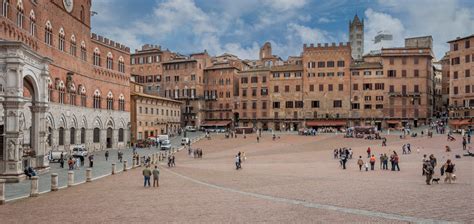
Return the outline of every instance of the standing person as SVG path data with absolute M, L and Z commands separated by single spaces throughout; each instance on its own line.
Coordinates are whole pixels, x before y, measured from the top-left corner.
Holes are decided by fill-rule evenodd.
M 74 168 L 74 163 L 75 163 L 72 157 L 70 157 L 68 161 L 69 170 L 73 170 Z
M 471 144 L 471 133 L 469 132 L 467 136 L 467 143 L 470 144 Z
M 258 135 L 257 137 L 257 143 L 259 143 L 259 141 L 260 137 Z
M 396 167 L 397 171 L 400 171 L 399 164 L 399 157 L 395 151 L 393 151 L 394 168 L 393 170 L 394 172 Z
M 338 153 L 337 149 L 334 149 L 334 159 L 337 159 L 338 157 Z
M 64 168 L 64 156 L 63 152 L 61 152 L 60 157 L 60 162 L 59 160 L 60 164 L 60 168 Z
M 384 137 L 382 141 L 382 146 L 384 147 L 388 145 L 386 145 L 387 139 Z
M 106 161 L 108 161 L 109 153 L 109 151 L 106 151 L 105 153 L 105 157 Z
M 156 183 L 156 187 L 159 187 L 159 176 L 160 172 L 158 168 L 159 167 L 155 165 L 155 167 L 153 171 L 152 170 L 153 178 L 153 186 L 154 188 Z
M 75 161 L 75 169 L 79 169 L 81 163 L 82 166 L 83 163 L 81 162 L 85 159 L 84 158 L 82 155 L 81 157 L 77 157 Z
M 423 168 L 426 178 L 426 184 L 428 185 L 432 184 L 430 183 L 433 175 L 433 170 L 434 170 L 429 160 L 426 160 L 423 165 L 424 168 Z
M 144 187 L 146 187 L 147 183 L 149 188 L 150 186 L 150 177 L 152 174 L 151 169 L 150 171 L 149 166 L 146 166 L 144 170 L 143 169 L 142 173 L 144 177 Z
M 92 168 L 93 166 L 94 157 L 95 156 L 91 155 L 88 157 L 89 161 L 89 167 Z
M 437 165 L 437 160 L 436 158 L 432 153 L 429 158 L 430 158 L 429 160 L 433 168 L 433 173 L 434 175 L 434 171 Z
M 427 156 L 426 154 L 423 155 L 422 164 L 423 164 L 422 171 L 422 176 L 426 175 L 425 174 L 425 162 L 428 161 Z
M 175 167 L 175 156 L 173 153 L 172 158 L 172 166 Z
M 352 159 L 353 153 L 352 149 L 350 147 L 349 149 L 349 159 Z
M 407 149 L 409 154 L 411 153 L 411 145 L 409 142 L 407 145 Z
M 407 154 L 406 149 L 406 145 L 405 143 L 402 147 L 402 154 Z
M 383 168 L 383 164 L 384 158 L 383 154 L 380 154 L 379 161 L 380 159 L 380 167 L 379 167 L 382 171 Z
M 463 139 L 462 144 L 463 150 L 466 150 L 467 142 L 466 136 L 464 136 Z
M 343 153 L 341 156 L 341 160 L 342 168 L 345 169 L 346 169 L 347 155 L 347 153 Z
M 368 146 L 367 153 L 367 158 L 370 158 L 371 152 L 370 146 L 369 148 Z
M 236 170 L 240 169 L 240 159 L 239 155 L 236 155 L 235 160 Z
M 383 157 L 383 164 L 382 169 L 384 170 L 388 170 L 388 158 L 387 154 L 384 154 Z
M 360 172 L 364 163 L 362 159 L 362 156 L 359 156 L 358 162 L 357 162 L 359 166 Z
M 374 168 L 376 160 L 375 155 L 372 154 L 371 158 L 370 156 L 370 160 L 371 170 L 374 170 Z
M 455 168 L 455 164 L 450 161 L 452 160 L 448 159 L 445 165 L 445 172 L 446 176 L 444 182 L 446 183 L 447 181 L 450 185 L 452 183 L 453 179 L 454 172 Z

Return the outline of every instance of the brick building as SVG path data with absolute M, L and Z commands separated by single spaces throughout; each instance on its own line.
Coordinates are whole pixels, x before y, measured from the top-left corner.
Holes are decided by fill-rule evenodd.
M 21 95 L 31 99 L 24 104 L 24 109 L 18 112 L 19 132 L 22 140 L 18 142 L 14 141 L 2 143 L 2 155 L 5 147 L 24 151 L 23 157 L 15 157 L 14 161 L 21 161 L 23 166 L 28 165 L 35 167 L 47 167 L 48 163 L 44 157 L 49 150 L 71 150 L 74 145 L 84 145 L 89 151 L 102 150 L 108 148 L 124 148 L 128 140 L 129 120 L 129 101 L 130 97 L 129 86 L 129 48 L 104 37 L 91 33 L 91 0 L 75 1 L 49 0 L 42 1 L 24 0 L 4 0 L 1 5 L 2 11 L 0 18 L 0 38 L 2 43 L 21 42 L 24 50 L 38 56 L 50 58 L 50 64 L 45 66 L 44 74 L 40 79 L 46 79 L 48 84 L 44 89 L 49 92 L 42 105 L 47 112 L 38 112 L 40 117 L 47 123 L 43 127 L 42 123 L 31 118 L 40 109 L 31 111 L 28 107 L 37 105 L 37 96 L 44 88 L 34 86 L 42 80 L 28 80 L 24 89 L 19 91 Z M 35 148 L 32 144 L 38 136 L 46 136 L 46 141 L 38 140 L 40 145 L 46 144 L 44 149 Z M 1 101 L 9 103 L 7 93 Z M 36 160 L 29 159 L 28 155 L 36 155 Z M 26 71 L 18 66 L 17 71 L 23 71 L 25 76 Z M 2 122 L 6 120 L 5 115 L 2 111 Z M 12 83 L 1 83 L 3 87 Z M 5 138 L 12 132 L 7 130 Z M 42 125 L 38 130 L 37 125 Z
M 131 101 L 130 105 L 131 109 L 131 143 L 135 143 L 140 140 L 144 140 L 159 135 L 172 133 L 176 133 L 181 126 L 181 120 L 180 115 L 181 111 L 181 102 L 167 98 L 157 96 L 144 93 L 144 85 L 133 82 L 131 82 Z
M 448 42 L 450 45 L 450 51 L 448 52 L 449 58 L 449 69 L 450 79 L 449 86 L 449 109 L 450 125 L 455 128 L 469 127 L 474 125 L 474 79 L 472 73 L 474 70 L 474 46 L 473 48 L 474 40 L 474 34 L 466 37 L 456 39 Z

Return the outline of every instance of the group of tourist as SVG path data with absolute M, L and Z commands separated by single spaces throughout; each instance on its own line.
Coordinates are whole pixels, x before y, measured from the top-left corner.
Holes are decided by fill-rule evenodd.
M 168 157 L 168 167 L 175 167 L 175 156 L 174 154 L 170 154 Z
M 442 178 L 433 178 L 433 177 L 435 173 L 435 169 L 437 165 L 437 161 L 436 157 L 432 154 L 431 154 L 428 159 L 426 153 L 423 157 L 422 164 L 423 162 L 422 171 L 422 175 L 426 177 L 425 181 L 427 185 L 431 185 L 432 181 L 433 182 L 439 183 L 437 182 Z M 455 164 L 449 159 L 448 159 L 445 164 L 442 165 L 440 169 L 440 176 L 446 175 L 445 176 L 444 182 L 450 184 L 457 179 L 454 173 L 455 169 Z
M 195 158 L 202 158 L 203 153 L 202 150 L 203 149 L 197 148 L 198 149 L 193 149 L 190 147 L 188 147 L 188 156 Z
M 334 157 L 335 159 L 339 158 L 340 160 L 340 167 L 343 167 L 341 168 L 346 169 L 346 164 L 348 159 L 352 159 L 352 155 L 353 153 L 351 148 L 348 148 L 350 149 L 343 147 L 345 148 L 334 149 Z
M 152 175 L 153 177 L 153 187 L 159 187 L 159 178 L 160 170 L 157 168 L 159 167 L 155 165 L 155 168 L 152 170 L 150 170 L 150 166 L 148 164 L 143 171 L 142 172 L 142 173 L 144 177 L 144 187 L 151 187 L 150 184 L 150 180 Z

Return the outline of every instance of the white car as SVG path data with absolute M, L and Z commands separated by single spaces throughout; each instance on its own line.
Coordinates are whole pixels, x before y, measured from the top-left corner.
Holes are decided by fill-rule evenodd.
M 88 152 L 85 148 L 79 147 L 75 147 L 77 148 L 73 148 L 73 152 L 72 153 L 73 157 L 86 157 L 88 156 Z
M 63 154 L 63 159 L 69 158 L 68 157 L 68 152 L 62 151 L 50 151 L 48 157 L 50 162 L 59 162 L 61 158 L 61 154 Z
M 181 145 L 189 145 L 190 143 L 190 139 L 188 138 L 182 138 L 181 141 Z
M 195 127 L 193 126 L 186 126 L 186 130 L 190 132 L 196 132 L 197 131 Z
M 165 140 L 161 142 L 161 150 L 170 150 L 171 148 L 171 142 L 169 140 Z

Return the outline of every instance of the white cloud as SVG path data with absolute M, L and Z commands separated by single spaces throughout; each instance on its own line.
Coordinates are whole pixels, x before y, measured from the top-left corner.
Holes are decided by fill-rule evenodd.
M 364 36 L 365 54 L 373 50 L 380 50 L 373 42 L 374 38 L 378 33 L 382 31 L 386 31 L 393 35 L 392 46 L 400 46 L 400 47 L 404 45 L 405 32 L 405 28 L 400 20 L 391 16 L 391 15 L 375 11 L 370 8 L 365 11 L 366 18 L 364 22 L 365 30 Z M 390 46 L 384 46 L 387 47 L 392 47 Z
M 318 23 L 322 23 L 321 24 L 334 22 L 335 21 L 331 19 L 326 17 L 322 17 L 318 19 Z
M 298 37 L 300 41 L 300 43 L 318 43 L 331 41 L 332 38 L 331 38 L 329 33 L 323 30 L 318 29 L 316 28 L 312 28 L 293 23 L 291 23 L 287 25 L 289 32 L 292 33 Z
M 263 3 L 272 8 L 279 11 L 284 11 L 297 9 L 301 8 L 307 4 L 309 2 L 306 0 L 263 0 Z
M 464 6 L 457 0 L 420 0 L 416 1 L 404 0 L 383 0 L 385 1 L 378 1 L 381 6 L 400 15 L 400 17 L 405 26 L 407 37 L 431 35 L 433 36 L 434 44 L 434 52 L 439 60 L 449 48 L 447 41 L 454 39 L 458 36 L 466 36 L 474 33 L 474 19 L 472 15 L 472 8 L 468 8 Z

